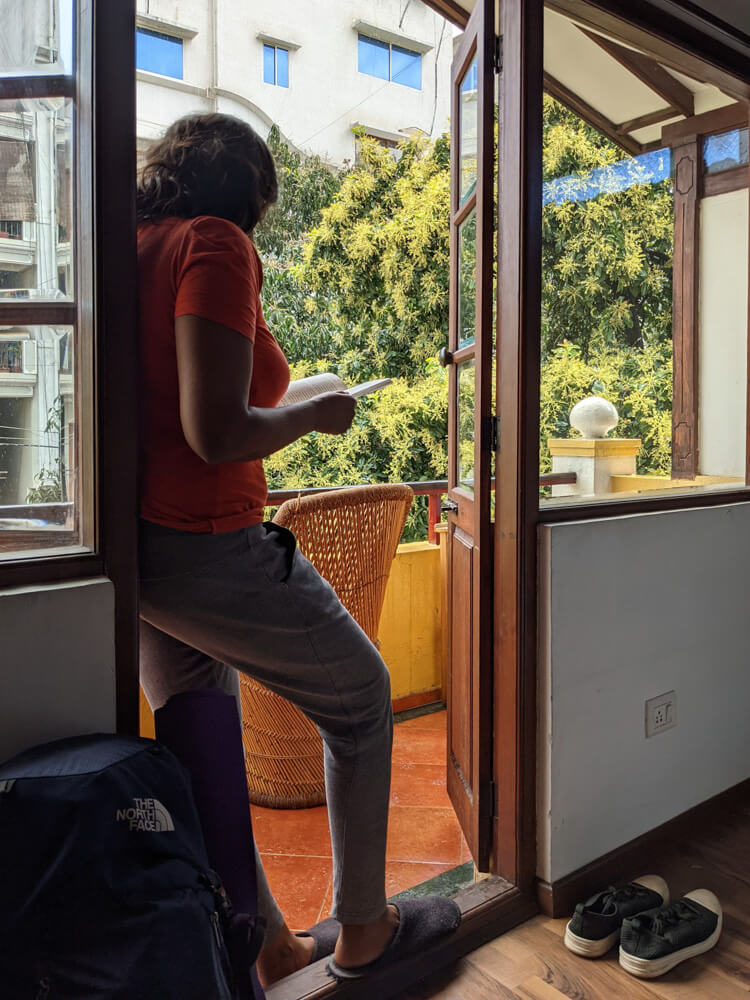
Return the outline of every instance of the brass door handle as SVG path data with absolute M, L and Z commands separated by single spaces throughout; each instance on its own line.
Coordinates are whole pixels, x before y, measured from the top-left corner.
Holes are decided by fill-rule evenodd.
M 451 351 L 446 347 L 442 347 L 438 353 L 438 359 L 439 363 L 442 367 L 446 367 L 453 362 L 453 355 Z

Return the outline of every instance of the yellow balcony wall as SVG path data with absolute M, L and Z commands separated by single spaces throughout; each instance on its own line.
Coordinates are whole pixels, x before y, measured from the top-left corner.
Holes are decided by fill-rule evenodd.
M 392 699 L 397 710 L 440 699 L 442 656 L 442 590 L 439 546 L 424 542 L 400 544 L 392 566 L 379 627 L 380 650 L 391 675 Z

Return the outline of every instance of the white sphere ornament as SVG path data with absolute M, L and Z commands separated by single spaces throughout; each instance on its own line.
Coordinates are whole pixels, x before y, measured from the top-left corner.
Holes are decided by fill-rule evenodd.
M 583 438 L 590 439 L 602 439 L 617 425 L 619 418 L 617 410 L 611 402 L 599 396 L 589 396 L 578 402 L 571 410 L 569 420 L 571 426 L 580 432 Z

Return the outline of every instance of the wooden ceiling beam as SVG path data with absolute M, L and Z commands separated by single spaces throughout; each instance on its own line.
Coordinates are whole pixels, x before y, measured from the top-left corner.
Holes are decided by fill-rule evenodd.
M 673 76 L 657 62 L 642 53 L 632 50 L 585 28 L 579 26 L 579 30 L 587 37 L 601 48 L 646 86 L 660 96 L 670 105 L 677 108 L 683 116 L 690 117 L 695 114 L 693 93 L 683 84 Z
M 544 76 L 544 90 L 613 142 L 634 156 L 643 152 L 643 145 L 628 135 L 624 135 L 618 131 L 618 126 L 580 98 L 572 91 L 555 78 L 545 71 Z
M 682 113 L 677 108 L 670 106 L 637 117 L 619 124 L 616 127 L 619 134 L 628 134 L 640 129 L 666 122 L 679 116 Z
M 685 138 L 694 135 L 704 135 L 748 127 L 750 116 L 750 105 L 744 102 L 735 103 L 721 107 L 664 127 L 662 131 L 662 139 L 665 145 L 674 145 Z

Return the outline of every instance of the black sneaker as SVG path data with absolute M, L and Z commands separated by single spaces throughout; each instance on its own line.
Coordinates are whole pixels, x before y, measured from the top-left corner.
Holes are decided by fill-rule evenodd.
M 619 957 L 620 964 L 627 972 L 642 978 L 654 978 L 667 972 L 683 961 L 710 950 L 718 941 L 722 928 L 722 908 L 716 896 L 708 890 L 698 889 L 669 904 L 625 920 L 622 929 Z
M 623 920 L 643 911 L 659 907 L 670 900 L 667 883 L 657 875 L 643 876 L 620 888 L 610 887 L 592 896 L 584 903 L 579 903 L 573 916 L 567 925 L 564 937 L 564 945 L 577 955 L 590 958 L 604 955 L 619 939 Z

